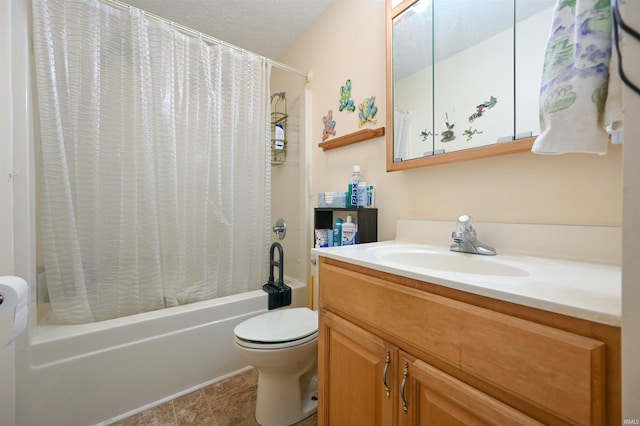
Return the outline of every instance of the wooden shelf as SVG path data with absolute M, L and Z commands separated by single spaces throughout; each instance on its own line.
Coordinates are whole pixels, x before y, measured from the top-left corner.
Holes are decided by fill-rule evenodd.
M 376 129 L 365 129 L 352 133 L 319 143 L 318 146 L 322 148 L 324 152 L 325 151 L 337 148 L 370 139 L 381 136 L 385 135 L 385 130 L 384 126 Z
M 536 137 L 521 139 L 513 141 L 481 146 L 474 148 L 448 152 L 441 154 L 431 156 L 423 157 L 397 162 L 387 162 L 387 172 L 441 164 L 484 158 L 500 156 L 501 155 L 518 153 L 523 152 L 530 152 Z

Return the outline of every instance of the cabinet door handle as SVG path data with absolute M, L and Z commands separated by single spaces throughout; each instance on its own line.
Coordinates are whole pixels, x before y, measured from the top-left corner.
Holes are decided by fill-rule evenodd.
M 388 369 L 391 363 L 390 353 L 388 350 L 386 354 L 385 365 L 383 371 L 383 383 L 385 390 L 387 399 L 389 399 L 391 390 L 387 383 L 387 377 Z
M 408 369 L 408 362 L 405 362 L 404 366 L 403 379 L 401 385 L 401 397 L 403 405 L 403 410 L 405 414 L 408 412 L 408 402 L 406 398 L 405 392 L 406 382 L 409 374 Z

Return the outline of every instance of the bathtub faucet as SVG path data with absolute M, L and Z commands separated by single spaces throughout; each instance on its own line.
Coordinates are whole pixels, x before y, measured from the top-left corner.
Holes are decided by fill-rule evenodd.
M 463 215 L 458 218 L 456 231 L 452 232 L 452 236 L 454 243 L 450 247 L 451 251 L 485 255 L 496 255 L 496 251 L 493 247 L 480 243 L 477 238 L 476 232 L 472 224 L 472 218 L 468 215 Z

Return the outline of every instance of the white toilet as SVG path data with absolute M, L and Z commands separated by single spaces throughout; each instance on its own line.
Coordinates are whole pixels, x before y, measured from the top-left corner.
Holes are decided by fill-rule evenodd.
M 281 426 L 294 424 L 317 411 L 317 363 L 318 313 L 307 308 L 291 308 L 274 310 L 246 320 L 234 328 L 235 344 L 240 354 L 247 363 L 258 370 L 258 378 L 256 420 L 261 426 Z

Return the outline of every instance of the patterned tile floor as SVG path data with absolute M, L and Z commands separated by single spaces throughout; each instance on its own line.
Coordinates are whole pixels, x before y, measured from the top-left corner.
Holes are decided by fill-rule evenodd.
M 183 396 L 117 422 L 112 425 L 119 426 L 139 426 L 143 425 L 180 426 L 184 425 L 195 426 L 256 426 L 255 415 L 257 380 L 257 374 L 256 370 L 250 370 Z M 317 426 L 317 414 L 314 415 L 296 424 L 296 426 Z

